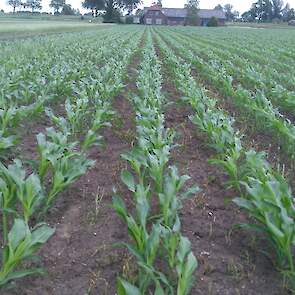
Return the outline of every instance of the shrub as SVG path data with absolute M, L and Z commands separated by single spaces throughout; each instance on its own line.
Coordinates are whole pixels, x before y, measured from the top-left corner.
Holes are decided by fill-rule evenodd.
M 125 21 L 126 24 L 133 24 L 133 16 L 126 16 Z
M 218 19 L 215 17 L 211 17 L 207 25 L 209 27 L 217 27 L 218 25 Z

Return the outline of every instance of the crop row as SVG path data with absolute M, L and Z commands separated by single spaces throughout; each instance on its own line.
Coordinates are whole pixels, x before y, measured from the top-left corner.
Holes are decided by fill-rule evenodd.
M 294 114 L 295 110 L 294 109 L 295 94 L 294 89 L 294 73 L 293 68 L 291 65 L 292 70 L 286 68 L 291 64 L 291 60 L 284 63 L 278 63 L 280 67 L 276 69 L 274 63 L 278 59 L 268 57 L 268 63 L 257 63 L 257 60 L 251 61 L 251 51 L 246 58 L 239 48 L 232 50 L 225 45 L 222 49 L 211 43 L 207 44 L 202 40 L 192 38 L 184 34 L 178 34 L 180 38 L 185 38 L 194 44 L 194 49 L 197 50 L 199 56 L 207 62 L 211 60 L 213 65 L 217 63 L 222 65 L 226 74 L 231 76 L 235 84 L 239 84 L 246 89 L 254 92 L 263 91 L 269 99 L 283 110 Z M 286 73 L 282 72 L 287 69 Z M 263 56 L 261 53 L 259 56 Z
M 3 66 L 0 71 L 0 75 L 3 79 L 0 80 L 1 93 L 0 100 L 0 152 L 2 157 L 6 157 L 7 149 L 16 145 L 19 139 L 17 135 L 17 130 L 20 123 L 24 123 L 23 119 L 28 118 L 32 119 L 33 115 L 38 115 L 42 114 L 46 105 L 53 105 L 60 104 L 64 98 L 74 97 L 85 88 L 83 84 L 90 79 L 99 81 L 100 78 L 98 69 L 100 65 L 105 63 L 113 54 L 116 50 L 118 45 L 124 44 L 131 37 L 132 33 L 124 35 L 115 32 L 109 36 L 102 34 L 101 39 L 95 42 L 92 41 L 93 33 L 88 38 L 84 38 L 83 44 L 81 44 L 82 38 L 73 46 L 75 35 L 68 36 L 61 42 L 47 38 L 42 38 L 37 45 L 36 49 L 31 45 L 32 55 L 23 56 L 18 48 L 10 58 L 3 62 Z M 23 47 L 30 46 L 30 45 L 24 43 Z M 44 55 L 44 52 L 52 53 Z M 20 57 L 16 57 L 19 52 Z M 89 87 L 85 87 L 90 92 Z M 83 56 L 82 59 L 76 58 Z
M 65 117 L 55 116 L 53 111 L 47 107 L 46 112 L 55 127 L 47 128 L 45 133 L 37 134 L 37 148 L 38 157 L 30 169 L 34 170 L 28 176 L 27 169 L 20 160 L 16 159 L 9 165 L 0 164 L 0 203 L 2 219 L 1 227 L 3 236 L 3 248 L 0 273 L 0 287 L 6 286 L 10 281 L 35 273 L 43 273 L 42 269 L 26 268 L 22 263 L 33 258 L 36 252 L 53 234 L 55 229 L 47 225 L 43 222 L 46 212 L 53 206 L 56 199 L 64 190 L 86 172 L 95 162 L 87 158 L 87 151 L 92 147 L 100 144 L 102 139 L 98 132 L 103 127 L 109 126 L 114 113 L 111 108 L 111 100 L 123 86 L 122 80 L 131 57 L 143 33 L 133 32 L 133 37 L 128 40 L 128 45 L 121 40 L 119 44 L 123 44 L 121 51 L 113 51 L 111 57 L 102 57 L 108 61 L 98 69 L 94 66 L 90 76 L 79 81 L 83 90 L 68 98 L 65 104 Z M 84 58 L 80 53 L 80 60 Z
M 289 32 L 281 31 L 278 35 L 276 31 L 264 31 L 262 35 L 260 31 L 256 32 L 253 30 L 248 31 L 243 29 L 227 30 L 198 30 L 177 28 L 173 31 L 180 32 L 185 35 L 190 35 L 193 39 L 197 39 L 206 44 L 210 44 L 213 48 L 218 47 L 226 51 L 229 51 L 233 54 L 247 58 L 250 63 L 253 62 L 270 66 L 286 73 L 289 71 L 295 71 L 292 67 L 294 64 L 294 59 L 295 53 L 292 47 L 292 43 L 294 42 L 294 36 Z M 276 39 L 273 38 L 274 34 L 276 35 Z
M 136 295 L 147 294 L 164 295 L 169 294 L 188 295 L 192 286 L 193 275 L 197 265 L 197 261 L 190 248 L 190 241 L 181 235 L 181 223 L 178 213 L 182 206 L 182 201 L 198 191 L 197 186 L 185 190 L 184 186 L 189 177 L 185 175 L 181 176 L 175 166 L 168 166 L 171 151 L 174 146 L 174 131 L 165 127 L 165 118 L 163 112 L 166 102 L 161 90 L 162 79 L 161 72 L 161 66 L 152 43 L 150 30 L 148 31 L 137 80 L 138 96 L 132 96 L 131 102 L 136 113 L 137 143 L 131 151 L 121 156 L 127 161 L 129 168 L 122 171 L 121 176 L 122 181 L 131 192 L 134 205 L 132 212 L 128 212 L 123 200 L 117 193 L 113 199 L 113 206 L 127 225 L 131 243 L 126 245 L 136 261 L 137 267 L 137 278 L 118 278 L 118 295 Z
M 207 62 L 198 56 L 197 50 L 194 48 L 194 44 L 190 41 L 182 38 L 180 43 L 178 37 L 167 33 L 164 37 L 163 32 L 160 33 L 164 40 L 198 71 L 198 75 L 202 76 L 213 85 L 216 89 L 220 93 L 226 97 L 230 97 L 235 105 L 240 109 L 248 114 L 248 117 L 256 123 L 258 129 L 265 130 L 278 140 L 284 152 L 293 160 L 295 156 L 294 152 L 295 142 L 295 126 L 280 113 L 272 104 L 262 91 L 252 92 L 245 89 L 239 85 L 235 87 L 231 76 L 226 73 L 221 63 L 215 62 L 213 59 Z
M 241 224 L 240 227 L 256 231 L 264 234 L 276 259 L 277 266 L 284 276 L 289 279 L 290 285 L 294 288 L 295 279 L 293 251 L 295 243 L 295 210 L 293 202 L 294 199 L 289 186 L 282 174 L 271 167 L 271 165 L 267 162 L 265 153 L 256 151 L 252 149 L 248 150 L 244 147 L 241 139 L 242 135 L 233 127 L 234 119 L 221 109 L 217 107 L 217 101 L 213 98 L 207 96 L 204 90 L 197 83 L 191 74 L 191 65 L 186 63 L 184 59 L 176 56 L 174 52 L 165 42 L 159 34 L 155 33 L 155 37 L 158 45 L 170 70 L 175 83 L 184 96 L 183 100 L 190 105 L 194 111 L 194 115 L 190 117 L 191 121 L 201 130 L 207 134 L 210 147 L 216 151 L 216 159 L 209 161 L 213 164 L 216 164 L 222 167 L 230 180 L 225 184 L 230 188 L 235 188 L 241 196 L 232 200 L 239 206 L 247 211 L 255 223 L 247 224 Z

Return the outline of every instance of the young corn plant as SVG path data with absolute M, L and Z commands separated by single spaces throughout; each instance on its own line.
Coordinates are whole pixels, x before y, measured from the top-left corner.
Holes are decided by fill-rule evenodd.
M 129 164 L 133 171 L 133 174 L 127 170 L 122 170 L 121 180 L 128 188 L 132 194 L 136 209 L 134 217 L 128 213 L 121 198 L 114 197 L 113 206 L 126 223 L 133 243 L 126 246 L 136 259 L 138 268 L 138 275 L 135 284 L 119 278 L 117 290 L 118 294 L 154 294 L 158 295 L 169 294 L 187 295 L 190 290 L 193 274 L 197 266 L 196 259 L 190 250 L 190 246 L 186 243 L 187 239 L 181 236 L 180 230 L 181 228 L 178 213 L 182 206 L 182 200 L 197 192 L 198 188 L 191 188 L 185 191 L 184 186 L 189 177 L 185 176 L 179 176 L 176 167 L 168 168 L 170 153 L 174 145 L 175 132 L 165 127 L 165 119 L 162 111 L 167 102 L 161 93 L 162 78 L 160 73 L 161 68 L 152 44 L 151 36 L 149 33 L 147 44 L 143 54 L 143 61 L 140 67 L 137 85 L 140 95 L 132 97 L 130 101 L 133 105 L 136 113 L 137 137 L 137 144 L 131 152 L 126 153 L 122 156 Z M 151 217 L 151 206 L 153 198 L 158 198 L 158 211 Z M 170 269 L 169 273 L 158 267 L 158 261 L 163 261 Z
M 181 237 L 180 240 L 177 255 L 177 260 L 176 269 L 178 277 L 177 293 L 175 294 L 180 295 L 188 295 L 193 285 L 193 276 L 195 271 L 197 267 L 197 261 L 195 257 L 191 251 L 191 244 L 189 240 L 187 238 Z
M 25 62 L 23 69 L 19 71 L 15 71 L 8 66 L 9 72 L 8 78 L 1 82 L 0 123 L 0 153 L 16 144 L 16 138 L 11 131 L 26 117 L 30 117 L 43 111 L 45 103 L 64 96 L 72 98 L 65 102 L 66 118 L 55 116 L 49 107 L 46 111 L 48 115 L 61 131 L 57 132 L 52 128 L 47 129 L 46 136 L 42 134 L 37 135 L 39 159 L 35 164 L 36 172 L 27 176 L 21 162 L 17 160 L 7 167 L 0 163 L 0 206 L 2 221 L 1 229 L 3 234 L 2 253 L 0 272 L 0 288 L 14 280 L 28 275 L 44 273 L 42 269 L 36 268 L 22 268 L 22 262 L 34 259 L 36 251 L 52 236 L 55 230 L 42 223 L 33 226 L 33 215 L 49 209 L 58 194 L 82 175 L 94 162 L 86 158 L 85 154 L 87 149 L 101 141 L 101 137 L 95 134 L 98 129 L 108 126 L 113 113 L 110 107 L 109 96 L 114 95 L 123 86 L 121 82 L 123 73 L 134 48 L 139 41 L 140 34 L 134 34 L 134 38 L 130 39 L 131 33 L 123 37 L 129 43 L 129 48 L 120 51 L 116 51 L 118 45 L 122 43 L 123 38 L 115 38 L 116 42 L 111 51 L 106 41 L 104 52 L 99 45 L 101 61 L 107 61 L 107 56 L 111 57 L 110 63 L 103 67 L 100 73 L 103 77 L 101 85 L 94 79 L 95 88 L 101 93 L 90 102 L 82 96 L 74 97 L 75 85 L 85 77 L 94 77 L 99 71 L 91 65 L 98 63 L 96 46 L 88 47 L 91 43 L 87 42 L 86 50 L 83 54 L 96 57 L 90 63 L 83 61 L 76 62 L 62 54 L 65 44 L 59 48 L 62 52 L 56 53 L 54 44 L 48 51 L 54 52 L 51 65 L 47 60 L 50 55 L 46 55 L 42 60 L 46 60 L 42 67 L 35 59 L 26 70 Z M 69 141 L 69 136 L 82 131 L 88 118 L 91 126 L 79 148 L 78 143 Z M 80 46 L 72 47 L 74 53 L 80 50 Z M 35 78 L 37 82 L 32 82 L 31 75 Z M 59 63 L 54 59 L 58 57 Z M 77 56 L 73 54 L 66 56 Z M 90 109 L 90 105 L 95 108 Z
M 39 268 L 27 268 L 21 269 L 21 264 L 25 261 L 27 261 L 34 258 L 36 252 L 41 246 L 47 242 L 50 237 L 55 233 L 55 229 L 50 227 L 43 223 L 37 225 L 32 229 L 30 229 L 27 223 L 22 219 L 16 218 L 13 223 L 13 225 L 7 236 L 7 240 L 2 251 L 2 255 L 0 273 L 0 289 L 12 280 L 19 279 L 26 276 L 34 274 L 41 274 L 45 272 Z
M 295 284 L 295 275 L 293 251 L 295 244 L 295 229 L 294 225 L 295 217 L 295 210 L 293 198 L 291 191 L 286 182 L 282 177 L 270 175 L 265 180 L 261 180 L 254 178 L 249 178 L 247 183 L 243 183 L 246 189 L 246 197 L 235 198 L 233 201 L 242 208 L 248 211 L 250 215 L 257 222 L 254 224 L 242 224 L 241 227 L 264 233 L 269 243 L 275 251 L 276 259 L 279 268 L 286 277 L 289 278 L 294 288 Z
M 46 193 L 45 194 L 46 196 L 43 209 L 43 214 L 51 207 L 59 193 L 64 190 L 73 183 L 80 177 L 85 174 L 88 169 L 93 166 L 95 162 L 86 158 L 85 154 L 76 150 L 77 142 L 72 143 L 68 142 L 67 136 L 59 132 L 57 132 L 52 128 L 47 129 L 47 134 L 50 140 L 47 140 L 45 134 L 40 134 L 37 136 L 38 144 L 39 162 L 38 173 L 42 182 L 43 187 L 47 187 L 45 182 L 46 176 L 51 176 L 50 186 L 45 189 Z
M 77 99 L 76 101 L 72 102 L 70 100 L 66 100 L 65 105 L 66 114 L 66 118 L 62 117 L 58 117 L 53 114 L 52 110 L 47 108 L 46 111 L 47 116 L 51 119 L 54 124 L 56 124 L 60 131 L 61 131 L 65 134 L 70 135 L 74 135 L 78 132 L 81 131 L 89 111 L 88 110 L 88 99 Z
M 7 218 L 9 214 L 15 215 L 19 215 L 17 208 L 17 204 L 20 204 L 22 217 L 27 224 L 32 216 L 40 206 L 44 198 L 42 189 L 39 177 L 35 174 L 31 174 L 27 178 L 25 170 L 22 166 L 21 161 L 15 159 L 15 162 L 7 167 L 0 163 L 0 178 L 1 200 L 1 204 L 3 223 L 3 233 L 4 241 L 7 240 L 7 230 L 8 222 Z
M 113 206 L 118 214 L 123 218 L 127 225 L 129 234 L 134 242 L 133 244 L 125 244 L 128 249 L 135 257 L 139 266 L 138 285 L 139 290 L 144 294 L 153 282 L 153 277 L 155 274 L 154 265 L 160 245 L 160 240 L 161 228 L 159 224 L 154 224 L 150 232 L 147 230 L 150 207 L 148 196 L 149 192 L 139 185 L 138 185 L 135 192 L 136 212 L 136 218 L 129 215 L 123 201 L 118 197 L 113 197 Z
M 172 166 L 173 167 L 169 167 L 169 172 L 165 176 L 165 180 L 162 191 L 158 194 L 161 216 L 163 219 L 162 224 L 171 229 L 178 223 L 178 213 L 181 208 L 182 210 L 182 202 L 186 199 L 196 194 L 201 190 L 196 186 L 191 187 L 184 191 L 184 187 L 186 183 L 190 178 L 189 176 L 185 175 L 180 176 L 176 167 Z
M 200 129 L 207 133 L 211 146 L 217 151 L 218 157 L 210 162 L 223 167 L 229 177 L 228 185 L 239 190 L 240 194 L 240 198 L 235 198 L 234 201 L 237 205 L 249 212 L 255 223 L 239 225 L 242 227 L 264 233 L 267 239 L 274 250 L 279 268 L 282 272 L 289 280 L 293 289 L 295 285 L 294 266 L 294 226 L 295 222 L 294 215 L 294 199 L 287 183 L 283 176 L 278 172 L 274 171 L 266 160 L 266 153 L 258 153 L 253 150 L 246 151 L 242 146 L 241 137 L 233 128 L 233 120 L 224 113 L 215 107 L 214 100 L 210 99 L 203 99 L 205 96 L 203 91 L 198 91 L 198 85 L 191 78 L 189 66 L 180 66 L 184 61 L 176 57 L 169 47 L 158 37 L 157 39 L 161 47 L 162 52 L 167 56 L 167 61 L 175 78 L 175 83 L 179 82 L 184 95 L 184 100 L 190 103 L 195 111 L 195 115 L 191 119 Z M 281 132 L 287 136 L 291 134 L 286 128 L 287 124 L 279 125 L 281 122 L 277 117 L 279 116 L 270 103 L 262 93 L 257 92 L 256 100 L 253 103 L 253 110 L 256 109 L 255 115 L 262 116 L 264 124 L 272 121 Z M 171 240 L 170 245 L 176 243 Z
M 96 107 L 96 111 L 94 113 L 93 118 L 91 118 L 92 122 L 91 128 L 89 129 L 81 143 L 81 150 L 85 152 L 91 147 L 94 146 L 98 146 L 101 144 L 103 137 L 97 134 L 98 129 L 99 130 L 105 127 L 112 127 L 111 122 L 115 114 L 115 113 L 111 108 L 111 106 L 109 102 L 101 101 L 103 100 L 98 100 L 97 103 Z
M 7 167 L 0 163 L 0 207 L 2 218 L 2 222 L 3 246 L 0 273 L 0 288 L 4 286 L 11 281 L 29 275 L 36 273 L 43 273 L 42 269 L 35 269 L 25 268 L 21 270 L 21 263 L 34 257 L 35 253 L 53 234 L 55 230 L 42 223 L 36 225 L 31 229 L 28 227 L 32 217 L 40 208 L 44 199 L 43 191 L 41 185 L 39 177 L 33 174 L 26 176 L 26 172 L 19 160 L 15 160 L 15 162 Z M 12 223 L 12 229 L 9 228 Z

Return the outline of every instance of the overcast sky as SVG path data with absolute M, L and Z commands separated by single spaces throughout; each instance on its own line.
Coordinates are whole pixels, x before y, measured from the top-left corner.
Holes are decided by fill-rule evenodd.
M 243 12 L 249 9 L 254 0 L 200 0 L 200 8 L 213 8 L 219 3 L 223 5 L 227 3 L 229 3 L 233 5 L 235 9 L 241 12 Z M 168 7 L 183 7 L 186 2 L 186 0 L 163 0 L 163 6 Z M 66 3 L 71 4 L 74 8 L 78 8 L 81 9 L 81 4 L 82 0 L 66 0 Z M 41 10 L 46 11 L 52 11 L 49 7 L 50 0 L 42 0 L 43 9 Z M 5 9 L 3 10 L 8 11 L 12 10 L 6 5 L 7 0 L 0 0 L 0 9 Z M 148 6 L 149 5 L 153 2 L 155 1 L 153 0 L 143 0 L 144 5 Z M 290 5 L 295 8 L 295 0 L 289 0 Z

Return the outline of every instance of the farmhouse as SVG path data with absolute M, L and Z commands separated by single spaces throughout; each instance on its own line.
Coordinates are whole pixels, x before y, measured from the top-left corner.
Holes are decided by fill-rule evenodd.
M 187 10 L 184 8 L 164 8 L 156 5 L 149 7 L 145 7 L 144 10 L 143 23 L 149 25 L 185 25 L 186 21 L 187 14 Z M 206 26 L 211 18 L 213 17 L 217 18 L 219 25 L 224 25 L 226 18 L 224 12 L 220 10 L 206 9 L 200 9 L 198 13 L 198 18 L 199 16 L 201 26 Z

